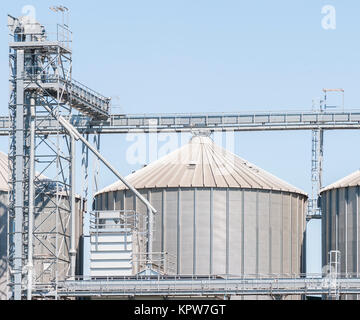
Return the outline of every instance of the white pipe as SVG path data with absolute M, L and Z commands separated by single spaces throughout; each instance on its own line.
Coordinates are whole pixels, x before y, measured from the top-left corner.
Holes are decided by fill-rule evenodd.
M 61 116 L 51 110 L 48 106 L 44 105 L 44 108 L 68 131 L 70 135 L 73 135 L 76 140 L 81 140 L 93 153 L 97 158 L 101 161 L 130 189 L 153 213 L 157 213 L 157 210 L 151 205 L 149 201 L 140 194 L 132 185 L 128 183 L 114 167 L 94 148 L 77 130 L 75 127 L 74 127 L 66 120 Z
M 69 251 L 71 258 L 70 272 L 71 276 L 74 280 L 75 276 L 76 258 L 76 219 L 75 200 L 76 196 L 75 191 L 75 165 L 76 167 L 75 160 L 75 139 L 73 135 L 71 135 L 71 238 L 70 251 Z
M 151 208 L 148 207 L 148 234 L 147 257 L 147 268 L 150 269 L 151 269 L 152 254 L 153 250 L 152 248 L 153 240 L 152 230 L 153 228 L 153 213 L 151 209 Z
M 148 210 L 148 234 L 147 257 L 147 268 L 150 269 L 151 267 L 151 261 L 153 238 L 152 234 L 153 224 L 153 215 L 157 212 L 155 208 L 151 205 L 149 201 L 145 198 L 130 184 L 124 179 L 121 175 L 91 144 L 66 120 L 61 116 L 51 110 L 48 106 L 44 105 L 44 107 L 69 133 L 73 139 L 80 140 L 93 152 L 97 158 L 101 161 L 133 192 L 146 206 Z
M 29 163 L 30 161 L 29 180 L 29 206 L 28 229 L 28 262 L 27 269 L 28 267 L 27 282 L 27 300 L 32 300 L 32 294 L 33 262 L 33 235 L 34 213 L 34 194 L 35 166 L 35 105 L 35 98 L 31 95 L 30 102 L 30 155 Z

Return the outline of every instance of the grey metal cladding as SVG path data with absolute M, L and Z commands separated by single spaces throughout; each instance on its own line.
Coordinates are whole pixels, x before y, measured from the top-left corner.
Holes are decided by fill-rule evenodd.
M 218 147 L 209 138 L 195 137 L 190 143 L 129 176 L 129 180 L 137 187 L 141 194 L 147 193 L 149 200 L 159 212 L 155 216 L 154 224 L 153 251 L 163 251 L 175 257 L 176 273 L 185 275 L 230 274 L 235 275 L 299 274 L 303 270 L 305 215 L 307 197 L 305 193 L 246 161 Z M 138 212 L 146 213 L 146 208 L 138 201 L 133 207 L 134 197 L 127 189 L 123 198 L 124 187 L 119 181 L 97 193 L 97 199 L 108 192 L 118 192 L 112 198 L 117 199 L 124 198 L 126 209 L 134 209 Z
M 256 236 L 257 223 L 256 214 L 256 205 L 257 207 L 256 198 L 256 192 L 248 191 L 244 191 L 244 243 L 245 267 L 244 274 L 254 274 L 256 269 L 257 251 L 258 241 L 257 243 Z
M 108 204 L 107 206 L 108 210 L 114 210 L 114 192 L 109 192 L 108 195 L 108 200 L 107 198 Z
M 269 203 L 270 193 L 265 191 L 259 191 L 258 198 L 258 204 L 259 208 L 258 209 L 259 213 L 258 226 L 259 231 L 258 242 L 258 270 L 259 274 L 265 274 L 269 273 L 270 256 L 269 247 L 269 239 L 270 235 L 269 228 L 270 227 L 269 222 Z
M 7 294 L 8 290 L 7 285 L 7 213 L 8 193 L 5 191 L 0 191 L 0 300 L 7 300 Z
M 229 190 L 229 274 L 241 274 L 242 257 L 241 252 L 242 254 L 242 203 L 241 190 Z
M 194 205 L 193 190 L 186 189 L 184 190 L 180 190 L 181 195 L 179 224 L 180 226 L 180 238 L 181 240 L 179 245 L 180 247 L 179 260 L 180 258 L 180 269 L 178 272 L 181 274 L 193 274 L 193 248 L 194 234 L 193 230 L 194 212 Z
M 280 273 L 281 271 L 281 230 L 281 194 L 277 192 L 273 192 L 271 195 L 271 205 L 270 218 L 271 240 L 271 273 Z
M 301 231 L 302 226 L 299 222 L 299 216 L 301 217 L 303 214 L 300 204 L 302 200 L 299 195 L 295 197 L 293 197 L 294 201 L 293 211 L 292 218 L 293 216 L 292 223 L 292 227 L 293 247 L 292 254 L 295 259 L 293 266 L 294 271 L 295 273 L 299 273 L 301 268 L 301 248 L 298 243 L 302 243 L 302 229 Z
M 291 274 L 291 237 L 292 239 L 291 230 L 291 194 L 283 194 L 282 201 L 283 208 L 282 209 L 282 258 L 283 264 L 281 272 L 283 274 Z
M 340 250 L 340 271 L 342 276 L 351 277 L 357 277 L 359 273 L 359 239 L 360 230 L 359 217 L 359 197 L 360 171 L 358 170 L 351 174 L 322 189 L 321 192 L 321 202 L 323 219 L 322 226 L 322 262 L 323 266 L 328 265 L 328 252 L 332 250 Z M 346 297 L 349 299 L 359 298 L 355 295 Z
M 196 191 L 196 205 L 195 226 L 196 234 L 195 232 L 196 260 L 195 271 L 199 274 L 210 274 L 210 213 L 210 189 L 201 189 Z
M 163 233 L 162 226 L 162 215 L 163 211 L 162 204 L 162 190 L 152 190 L 151 194 L 151 198 L 150 200 L 153 206 L 157 208 L 158 212 L 157 213 L 154 217 L 153 224 L 153 251 L 159 254 L 162 250 L 162 237 Z M 140 203 L 140 200 L 137 200 L 137 203 Z
M 213 274 L 226 274 L 226 190 L 214 189 L 213 202 L 213 248 L 212 252 L 213 260 Z
M 159 189 L 139 190 L 141 194 L 149 194 L 149 198 L 159 210 L 155 218 L 155 226 L 153 244 L 155 252 L 163 251 L 176 258 L 174 262 L 177 266 L 176 272 L 180 274 L 226 274 L 239 275 L 244 274 L 253 275 L 257 274 L 266 275 L 278 273 L 291 274 L 299 274 L 303 269 L 302 262 L 303 234 L 305 226 L 305 211 L 306 198 L 301 195 L 263 190 L 207 188 L 171 188 L 169 189 Z M 136 212 L 146 214 L 146 208 L 140 201 L 136 201 Z M 132 207 L 134 197 L 125 197 L 125 201 L 131 203 L 126 208 Z
M 178 190 L 166 190 L 166 212 L 164 212 L 164 225 L 166 226 L 164 232 L 164 251 L 170 253 L 176 257 L 178 256 L 177 252 L 178 236 L 178 224 L 177 215 L 178 201 L 177 203 L 178 195 Z M 174 263 L 178 263 L 175 260 Z
M 347 197 L 348 200 L 347 205 L 347 251 L 356 253 L 357 251 L 357 214 L 356 210 L 357 208 L 356 204 L 357 200 L 357 187 L 353 188 L 348 188 L 348 192 Z M 346 265 L 347 264 L 346 270 L 352 270 L 356 270 L 357 264 L 357 253 L 352 255 L 347 255 Z

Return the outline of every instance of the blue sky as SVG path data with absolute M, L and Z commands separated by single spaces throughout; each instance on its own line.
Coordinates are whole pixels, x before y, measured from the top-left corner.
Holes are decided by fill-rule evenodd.
M 360 4 L 357 0 L 303 0 L 243 1 L 187 0 L 82 1 L 64 1 L 60 3 L 71 9 L 70 24 L 74 33 L 73 54 L 73 77 L 107 96 L 116 97 L 115 101 L 120 107 L 113 112 L 138 113 L 190 112 L 226 112 L 292 110 L 311 110 L 312 99 L 320 97 L 322 88 L 345 88 L 345 108 L 358 108 L 358 82 L 360 75 L 360 44 L 358 40 L 360 29 L 358 15 Z M 235 151 L 240 156 L 300 188 L 310 193 L 311 132 L 294 131 L 278 132 L 237 133 Z M 360 136 L 358 131 L 333 131 L 325 133 L 324 186 L 358 169 L 360 153 L 357 147 Z M 8 59 L 6 14 L 19 16 L 24 5 L 33 5 L 36 10 L 36 18 L 45 25 L 54 26 L 56 15 L 47 8 L 57 3 L 50 1 L 21 1 L 13 0 L 0 8 L 0 64 L 0 114 L 7 114 L 8 94 Z M 130 144 L 124 136 L 103 136 L 102 141 L 102 152 L 125 176 L 142 165 L 130 165 L 123 156 Z M 317 273 L 321 271 L 320 222 L 314 221 L 308 225 L 308 271 Z M 323 30 L 321 23 L 323 16 L 320 11 L 324 5 L 333 5 L 336 10 L 336 30 Z M 113 182 L 117 179 L 105 168 L 101 167 L 101 188 Z M 8 142 L 3 137 L 0 141 L 0 150 L 7 152 Z

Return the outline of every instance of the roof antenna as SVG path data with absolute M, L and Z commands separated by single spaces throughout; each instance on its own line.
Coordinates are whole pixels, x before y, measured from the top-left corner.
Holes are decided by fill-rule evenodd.
M 57 13 L 61 12 L 62 18 L 62 26 L 69 28 L 69 9 L 67 7 L 60 5 L 58 6 L 53 6 L 49 7 L 50 10 Z

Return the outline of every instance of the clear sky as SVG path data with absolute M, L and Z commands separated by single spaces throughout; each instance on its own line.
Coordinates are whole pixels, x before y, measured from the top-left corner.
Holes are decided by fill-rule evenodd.
M 116 104 L 115 113 L 212 112 L 298 110 L 310 110 L 313 99 L 320 97 L 322 88 L 345 88 L 345 108 L 360 108 L 358 100 L 358 82 L 360 75 L 360 61 L 359 22 L 360 2 L 356 0 L 272 0 L 234 1 L 224 0 L 195 0 L 71 1 L 64 0 L 60 3 L 71 9 L 70 24 L 74 34 L 73 53 L 73 77 L 107 96 L 113 97 Z M 311 133 L 306 131 L 286 132 L 239 133 L 235 135 L 235 150 L 237 154 L 311 194 L 310 170 L 311 166 Z M 358 131 L 333 131 L 325 133 L 324 185 L 331 183 L 359 168 L 360 151 L 357 147 L 360 136 Z M 1 6 L 0 35 L 0 114 L 7 115 L 8 93 L 8 57 L 6 15 L 20 16 L 23 6 L 34 5 L 37 21 L 53 27 L 57 17 L 48 7 L 57 3 L 50 1 L 13 1 Z M 124 156 L 132 142 L 127 141 L 125 136 L 102 136 L 102 153 L 125 175 L 140 167 L 142 163 L 132 164 Z M 308 272 L 321 272 L 320 222 L 313 220 L 308 227 Z M 324 29 L 321 22 L 325 15 L 320 12 L 325 5 L 332 5 L 336 10 L 336 29 Z M 101 167 L 100 186 L 104 187 L 117 179 L 105 168 Z M 0 150 L 7 152 L 8 144 L 7 139 L 0 139 Z

